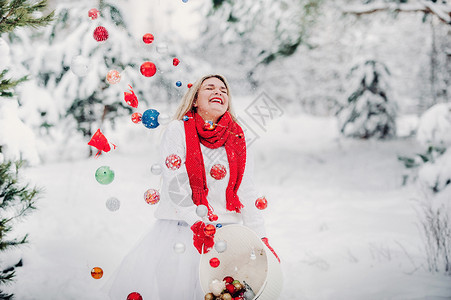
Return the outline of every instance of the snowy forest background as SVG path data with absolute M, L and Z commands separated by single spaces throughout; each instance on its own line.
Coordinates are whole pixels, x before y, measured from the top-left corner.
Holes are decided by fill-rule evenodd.
M 0 97 L 0 162 L 25 160 L 23 180 L 44 188 L 35 212 L 16 225 L 11 237 L 30 233 L 29 245 L 0 254 L 0 268 L 6 270 L 23 258 L 23 266 L 17 267 L 15 281 L 4 288 L 20 299 L 102 299 L 100 285 L 90 277 L 90 269 L 102 263 L 106 276 L 152 222 L 152 211 L 137 204 L 126 205 L 126 199 L 142 198 L 143 187 L 158 186 L 159 178 L 150 174 L 162 129 L 152 131 L 129 121 L 132 112 L 157 109 L 166 120 L 173 114 L 188 83 L 207 73 L 221 73 L 229 79 L 237 112 L 249 135 L 255 138 L 257 180 L 272 203 L 266 214 L 270 242 L 281 255 L 285 277 L 284 298 L 296 299 L 451 299 L 451 153 L 447 149 L 451 143 L 451 6 L 450 1 L 376 0 L 196 1 L 80 1 L 50 1 L 47 11 L 55 11 L 56 21 L 39 30 L 21 29 L 0 36 L 0 70 L 8 69 L 8 78 L 29 78 L 14 89 L 14 97 Z M 344 238 L 331 245 L 343 247 L 350 265 L 361 263 L 354 274 L 369 274 L 367 280 L 349 274 L 350 266 L 339 262 L 332 249 L 328 252 L 318 246 L 317 235 L 333 231 L 338 211 L 342 211 L 343 222 L 351 227 L 337 232 Z M 122 172 L 122 185 L 99 189 L 93 177 L 94 167 L 102 163 L 112 165 Z M 95 150 L 86 144 L 98 128 L 118 149 L 94 159 Z M 381 229 L 381 239 L 372 240 L 365 235 L 381 225 L 376 224 L 367 231 L 351 220 L 367 217 L 395 226 Z M 368 261 L 345 236 L 354 230 L 370 250 Z M 151 79 L 140 75 L 139 67 L 146 59 L 155 62 L 158 72 Z M 121 198 L 121 210 L 114 216 L 104 208 L 104 199 L 110 196 Z M 133 109 L 122 100 L 130 84 L 140 101 L 138 109 Z M 91 34 L 99 24 L 108 29 L 109 39 L 99 44 Z M 110 85 L 104 78 L 112 68 L 121 72 L 121 82 Z M 393 230 L 401 220 L 406 221 L 405 240 Z M 142 36 L 149 31 L 156 37 L 152 44 L 142 43 Z M 95 7 L 100 10 L 100 18 L 88 19 L 88 11 Z M 410 280 L 397 277 L 394 265 L 408 266 L 399 272 Z M 72 247 L 57 253 L 61 243 Z M 182 62 L 176 67 L 171 62 L 175 56 Z M 347 281 L 339 274 L 346 274 L 357 281 Z M 324 209 L 332 215 L 315 216 Z M 358 176 L 343 184 L 340 179 Z M 292 212 L 285 224 L 286 209 Z M 389 281 L 400 283 L 394 288 Z M 385 241 L 393 233 L 393 241 Z M 298 232 L 292 228 L 304 227 Z

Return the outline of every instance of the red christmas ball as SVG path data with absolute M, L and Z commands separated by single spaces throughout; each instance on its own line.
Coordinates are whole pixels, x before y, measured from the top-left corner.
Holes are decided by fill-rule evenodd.
M 219 266 L 220 264 L 220 262 L 218 258 L 214 257 L 212 258 L 211 258 L 209 262 L 211 266 L 211 267 L 215 268 Z
M 225 276 L 227 277 L 224 277 L 223 281 L 224 281 L 229 284 L 232 284 L 233 280 L 234 281 L 233 277 L 229 276 Z
M 180 63 L 180 60 L 178 58 L 174 58 L 173 61 L 173 65 L 176 66 Z
M 89 10 L 88 13 L 89 18 L 93 19 L 91 20 L 97 19 L 99 15 L 99 11 L 95 8 L 93 8 Z
M 255 201 L 255 205 L 258 209 L 262 210 L 267 208 L 268 203 L 265 197 L 261 197 L 259 198 Z
M 143 35 L 143 42 L 147 44 L 151 44 L 154 40 L 154 36 L 152 34 L 148 33 L 147 33 Z
M 109 35 L 107 30 L 106 28 L 102 26 L 99 26 L 95 28 L 93 35 L 94 39 L 99 42 L 107 40 Z
M 143 76 L 144 75 L 146 77 L 152 77 L 156 72 L 156 68 L 155 64 L 149 61 L 146 61 L 141 65 L 140 70 Z
M 181 164 L 181 159 L 178 155 L 174 154 L 170 154 L 172 155 L 167 156 L 165 162 L 166 165 L 168 169 L 172 170 L 176 170 L 180 168 Z
M 214 235 L 216 231 L 216 227 L 214 225 L 210 224 L 209 224 L 207 225 L 206 225 L 204 229 L 204 233 L 209 236 L 210 236 Z
M 214 179 L 219 180 L 223 179 L 226 176 L 227 172 L 225 166 L 221 164 L 216 164 L 211 168 L 210 173 L 210 174 Z
M 136 124 L 140 123 L 142 120 L 142 114 L 137 112 L 136 112 L 132 114 L 131 117 L 132 122 Z
M 126 300 L 143 300 L 142 296 L 138 293 L 137 292 L 133 292 L 128 295 Z
M 193 87 L 192 86 L 192 83 L 188 83 L 187 86 L 189 88 Z

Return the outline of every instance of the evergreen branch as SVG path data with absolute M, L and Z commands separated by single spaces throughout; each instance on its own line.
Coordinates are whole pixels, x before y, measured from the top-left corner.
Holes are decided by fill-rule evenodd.
M 6 32 L 12 31 L 17 27 L 29 27 L 36 28 L 48 25 L 52 21 L 54 20 L 54 12 L 52 12 L 46 16 L 40 17 L 36 17 L 34 14 L 43 10 L 47 5 L 47 0 L 43 0 L 37 3 L 33 4 L 27 3 L 27 0 L 12 0 L 8 6 L 7 1 L 2 0 L 0 3 L 1 10 L 0 11 L 1 15 L 0 24 L 0 34 Z
M 28 80 L 28 76 L 25 76 L 17 80 L 8 79 L 4 79 L 4 77 L 8 71 L 9 70 L 3 70 L 0 74 L 0 97 L 12 97 L 13 93 L 7 90 L 11 90 L 20 83 L 25 81 Z

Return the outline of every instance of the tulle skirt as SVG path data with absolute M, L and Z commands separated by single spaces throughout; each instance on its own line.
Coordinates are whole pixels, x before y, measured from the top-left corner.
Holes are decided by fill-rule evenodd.
M 194 247 L 192 239 L 193 234 L 190 228 L 186 223 L 173 220 L 157 220 L 154 226 L 130 252 L 124 259 L 106 286 L 110 299 L 115 300 L 126 300 L 128 295 L 133 292 L 137 292 L 146 300 L 170 300 L 174 299 L 193 300 L 205 299 L 199 281 L 199 267 L 200 255 Z M 173 250 L 176 243 L 181 243 L 185 246 L 185 250 L 182 254 Z

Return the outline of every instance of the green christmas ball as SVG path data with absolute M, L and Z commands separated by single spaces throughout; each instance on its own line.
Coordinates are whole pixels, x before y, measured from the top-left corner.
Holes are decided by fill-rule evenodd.
M 98 183 L 99 182 L 101 184 L 105 184 L 103 185 L 110 184 L 114 179 L 114 175 L 115 177 L 114 171 L 112 170 L 107 166 L 101 166 L 96 170 L 95 177 Z

